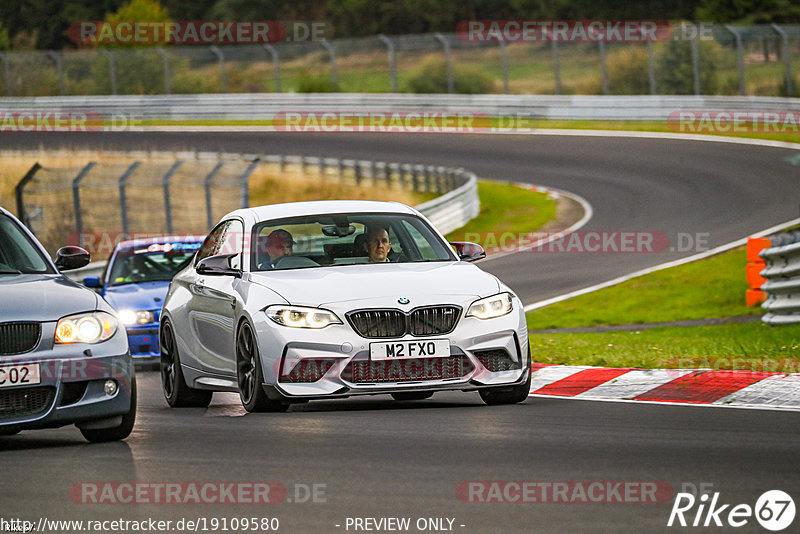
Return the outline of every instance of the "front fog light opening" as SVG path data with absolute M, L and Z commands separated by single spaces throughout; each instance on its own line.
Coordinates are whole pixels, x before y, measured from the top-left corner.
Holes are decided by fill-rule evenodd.
M 105 381 L 104 388 L 105 393 L 109 396 L 114 396 L 118 390 L 118 386 L 115 380 L 109 379 Z

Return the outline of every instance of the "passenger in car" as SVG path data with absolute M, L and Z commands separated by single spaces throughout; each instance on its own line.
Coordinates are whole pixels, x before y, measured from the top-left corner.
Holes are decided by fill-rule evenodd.
M 269 257 L 258 266 L 262 269 L 273 269 L 278 260 L 284 257 L 291 256 L 293 252 L 294 241 L 291 233 L 283 229 L 278 229 L 271 232 L 266 239 L 266 251 Z
M 366 236 L 364 247 L 369 257 L 369 263 L 381 263 L 390 261 L 388 255 L 391 250 L 392 245 L 386 228 L 377 226 L 379 227 L 368 227 L 364 235 Z

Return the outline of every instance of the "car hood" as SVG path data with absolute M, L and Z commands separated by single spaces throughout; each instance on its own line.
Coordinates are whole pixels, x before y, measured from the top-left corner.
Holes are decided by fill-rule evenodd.
M 72 314 L 97 310 L 98 298 L 96 293 L 60 275 L 50 274 L 21 274 L 19 275 L 0 275 L 0 301 L 6 303 L 0 310 L 0 322 L 13 321 L 34 321 L 41 322 L 56 321 L 60 318 Z
M 394 301 L 400 297 L 429 296 L 433 294 L 463 297 L 476 297 L 487 296 L 498 292 L 500 287 L 495 277 L 468 263 L 462 262 L 436 262 L 369 265 L 354 265 L 251 273 L 252 280 L 278 293 L 290 303 L 298 305 L 317 306 L 333 303 L 370 299 L 390 298 Z
M 128 284 L 108 287 L 105 291 L 104 295 L 107 301 L 117 310 L 130 309 L 135 311 L 140 310 L 156 310 L 161 309 L 163 302 L 168 290 L 170 282 L 166 281 L 160 281 L 156 282 L 146 282 L 134 284 Z

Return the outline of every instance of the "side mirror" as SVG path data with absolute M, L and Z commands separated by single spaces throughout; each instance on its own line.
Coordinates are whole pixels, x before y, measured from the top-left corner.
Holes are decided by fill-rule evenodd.
M 89 277 L 84 277 L 83 281 L 83 285 L 89 288 L 98 288 L 102 287 L 99 277 L 95 276 L 91 276 Z
M 241 272 L 237 269 L 231 268 L 230 260 L 239 255 L 235 253 L 233 254 L 225 254 L 210 256 L 199 261 L 195 268 L 198 274 L 211 275 L 227 275 L 240 276 Z
M 57 250 L 55 263 L 57 268 L 61 271 L 73 270 L 84 267 L 90 263 L 90 254 L 83 248 L 75 246 L 65 246 Z
M 469 242 L 451 242 L 450 244 L 455 250 L 458 256 L 461 261 L 473 262 L 485 258 L 486 254 L 482 246 Z

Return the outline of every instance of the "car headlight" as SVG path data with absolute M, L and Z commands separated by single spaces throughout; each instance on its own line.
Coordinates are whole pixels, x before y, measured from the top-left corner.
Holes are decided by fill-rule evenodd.
M 118 313 L 118 315 L 121 321 L 126 325 L 138 325 L 149 324 L 155 322 L 154 313 L 151 311 L 143 311 L 123 310 Z
M 281 325 L 291 327 L 320 329 L 332 324 L 342 324 L 341 320 L 332 312 L 323 309 L 295 306 L 273 305 L 265 309 L 265 312 L 271 320 Z
M 475 317 L 481 319 L 488 319 L 502 316 L 511 312 L 513 308 L 513 298 L 510 293 L 505 292 L 499 294 L 481 299 L 476 301 L 471 304 L 466 315 Z
M 72 343 L 95 343 L 106 340 L 113 336 L 119 326 L 117 320 L 113 315 L 100 311 L 95 312 L 80 314 L 64 317 L 59 320 L 56 327 L 55 338 L 55 343 L 65 344 Z

